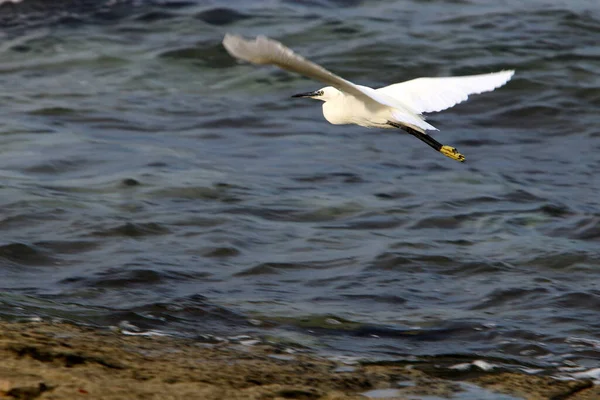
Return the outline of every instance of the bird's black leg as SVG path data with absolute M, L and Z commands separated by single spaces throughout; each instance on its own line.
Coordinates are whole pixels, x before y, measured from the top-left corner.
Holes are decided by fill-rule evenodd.
M 388 124 L 392 126 L 403 130 L 416 137 L 444 155 L 448 157 L 456 160 L 461 162 L 465 162 L 465 157 L 457 151 L 454 147 L 443 145 L 426 133 L 420 132 L 412 128 L 389 121 L 388 120 Z

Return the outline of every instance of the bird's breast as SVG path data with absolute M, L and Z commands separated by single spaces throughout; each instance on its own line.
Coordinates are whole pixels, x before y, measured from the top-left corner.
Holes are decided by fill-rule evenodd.
M 361 101 L 352 97 L 347 96 L 338 100 L 328 101 L 323 104 L 323 115 L 328 122 L 335 125 L 352 124 L 368 127 L 375 127 L 387 124 L 388 116 L 387 107 L 368 107 Z
M 348 124 L 352 123 L 350 117 L 344 109 L 344 105 L 340 102 L 332 101 L 328 101 L 323 104 L 323 114 L 326 120 L 330 123 L 335 125 L 339 125 Z

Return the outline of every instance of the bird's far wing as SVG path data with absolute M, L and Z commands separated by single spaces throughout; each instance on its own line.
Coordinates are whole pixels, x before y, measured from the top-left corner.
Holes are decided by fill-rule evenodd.
M 425 113 L 441 111 L 467 100 L 469 95 L 491 91 L 502 86 L 512 78 L 514 70 L 509 70 L 486 74 L 467 76 L 451 77 L 419 78 L 381 88 L 376 90 L 402 103 L 409 104 L 413 110 L 419 113 Z
M 364 87 L 360 87 L 334 74 L 322 67 L 295 53 L 290 49 L 279 42 L 263 36 L 259 36 L 253 40 L 246 40 L 238 35 L 226 34 L 223 40 L 223 45 L 230 54 L 235 57 L 256 64 L 273 64 L 283 69 L 297 73 L 314 79 L 335 87 L 342 91 L 355 96 L 364 101 L 374 101 L 383 105 L 394 107 L 393 102 L 384 95 L 378 93 L 372 89 Z

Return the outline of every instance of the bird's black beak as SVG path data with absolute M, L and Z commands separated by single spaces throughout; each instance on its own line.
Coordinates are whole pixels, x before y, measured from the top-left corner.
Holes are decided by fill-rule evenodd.
M 320 90 L 315 91 L 297 94 L 290 96 L 293 98 L 300 98 L 307 97 L 311 98 L 312 97 L 316 97 L 321 95 L 324 93 Z

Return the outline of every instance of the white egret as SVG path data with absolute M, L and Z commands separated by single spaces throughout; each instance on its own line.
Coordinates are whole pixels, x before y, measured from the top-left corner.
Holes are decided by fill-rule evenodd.
M 334 74 L 297 54 L 279 42 L 263 36 L 259 36 L 253 40 L 248 40 L 236 35 L 226 34 L 223 40 L 224 47 L 234 57 L 256 64 L 273 64 L 283 68 L 331 85 L 315 91 L 295 95 L 291 97 L 306 97 L 324 101 L 323 114 L 326 120 L 332 124 L 354 124 L 366 127 L 389 128 L 400 128 L 418 138 L 446 156 L 461 162 L 466 158 L 453 147 L 442 145 L 424 131 L 438 129 L 426 122 L 422 114 L 441 111 L 467 100 L 468 96 L 494 90 L 510 80 L 515 71 L 510 70 L 478 75 L 450 77 L 429 77 L 419 78 L 376 89 L 352 83 Z

